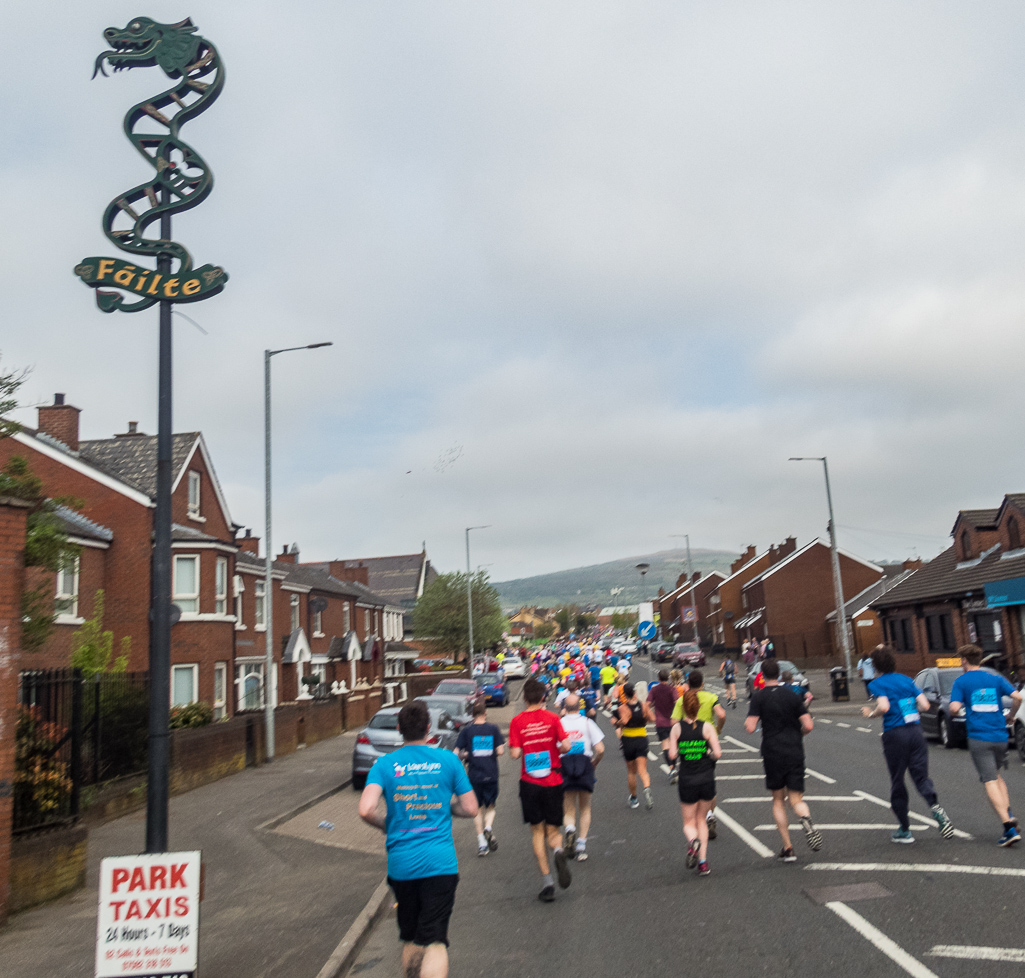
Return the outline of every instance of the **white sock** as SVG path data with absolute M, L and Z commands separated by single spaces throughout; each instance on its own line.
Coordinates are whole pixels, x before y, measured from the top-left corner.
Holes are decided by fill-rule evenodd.
M 576 850 L 583 850 L 586 846 L 586 838 L 580 837 L 576 843 Z
M 565 830 L 567 833 L 576 831 L 575 825 L 571 824 L 567 824 L 565 827 Z
M 480 846 L 484 846 L 488 844 L 485 836 L 483 833 L 478 833 L 478 841 Z

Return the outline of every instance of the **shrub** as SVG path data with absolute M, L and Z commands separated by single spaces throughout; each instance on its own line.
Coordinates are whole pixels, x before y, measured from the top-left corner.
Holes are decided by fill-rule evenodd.
M 201 727 L 213 722 L 213 711 L 210 705 L 204 702 L 196 702 L 183 706 L 176 706 L 171 708 L 169 725 L 171 729 L 183 729 Z

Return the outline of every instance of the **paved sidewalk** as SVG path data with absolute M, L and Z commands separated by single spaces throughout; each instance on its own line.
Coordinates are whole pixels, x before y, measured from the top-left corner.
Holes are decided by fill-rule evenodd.
M 206 872 L 205 897 L 201 912 L 200 974 L 222 978 L 314 978 L 385 875 L 384 855 L 359 849 L 318 844 L 305 834 L 263 829 L 259 826 L 348 781 L 354 731 L 171 799 L 169 844 L 175 850 L 202 849 Z M 51 904 L 16 915 L 0 933 L 0 958 L 3 974 L 28 978 L 89 978 L 93 975 L 98 867 L 103 856 L 143 851 L 145 816 L 140 811 L 90 831 L 88 876 L 85 889 Z M 329 836 L 337 843 L 352 827 L 338 821 Z

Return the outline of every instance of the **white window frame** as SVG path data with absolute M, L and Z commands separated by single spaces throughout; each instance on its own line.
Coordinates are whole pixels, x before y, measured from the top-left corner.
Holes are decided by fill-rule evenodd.
M 315 611 L 313 614 L 313 636 L 319 638 L 324 636 L 322 625 L 322 611 Z
M 214 669 L 214 679 L 213 708 L 214 720 L 223 719 L 227 711 L 228 682 L 227 675 L 228 662 L 215 662 Z
M 260 579 L 255 582 L 254 589 L 254 631 L 266 631 L 266 579 Z
M 351 629 L 351 611 L 350 602 L 344 602 L 343 619 L 343 635 L 348 633 Z
M 188 473 L 188 515 L 190 519 L 201 521 L 201 473 L 191 469 Z
M 68 623 L 79 624 L 83 621 L 79 618 L 78 610 L 80 575 L 80 555 L 75 555 L 67 560 L 66 564 L 57 572 L 55 586 L 55 623 Z M 71 580 L 71 591 L 64 589 L 69 575 Z M 60 603 L 66 603 L 66 607 L 62 609 Z
M 248 709 L 260 709 L 264 708 L 266 687 L 265 678 L 265 665 L 261 662 L 236 663 L 235 670 L 235 679 L 237 710 L 240 711 Z M 256 676 L 259 680 L 259 691 L 256 706 L 247 707 L 245 703 L 246 694 L 245 687 L 245 681 L 251 676 Z
M 215 563 L 215 604 L 214 613 L 220 615 L 227 615 L 228 564 L 227 557 L 217 557 Z
M 293 593 L 290 598 L 290 614 L 291 632 L 299 628 L 301 624 L 300 617 L 300 599 L 299 595 Z
M 246 630 L 246 625 L 244 624 L 243 611 L 243 594 L 245 590 L 244 580 L 241 575 L 235 574 L 233 580 L 235 627 L 236 630 Z
M 192 703 L 198 702 L 198 664 L 193 663 L 191 664 L 176 664 L 171 666 L 171 677 L 170 690 L 171 706 L 186 706 Z M 192 698 L 186 702 L 175 702 L 175 673 L 191 671 Z
M 183 615 L 188 614 L 198 614 L 200 610 L 200 555 L 175 555 L 173 562 L 173 602 L 179 606 Z M 185 561 L 193 561 L 195 565 L 195 592 L 181 592 L 178 588 L 178 566 Z M 189 603 L 194 602 L 194 607 L 187 607 L 182 604 L 183 601 Z

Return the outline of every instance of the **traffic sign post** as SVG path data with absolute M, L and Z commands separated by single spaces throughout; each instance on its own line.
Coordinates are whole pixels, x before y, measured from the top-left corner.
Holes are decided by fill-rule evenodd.
M 657 627 L 654 622 L 650 621 L 639 623 L 638 630 L 638 637 L 642 640 L 652 640 L 656 635 L 657 631 Z

